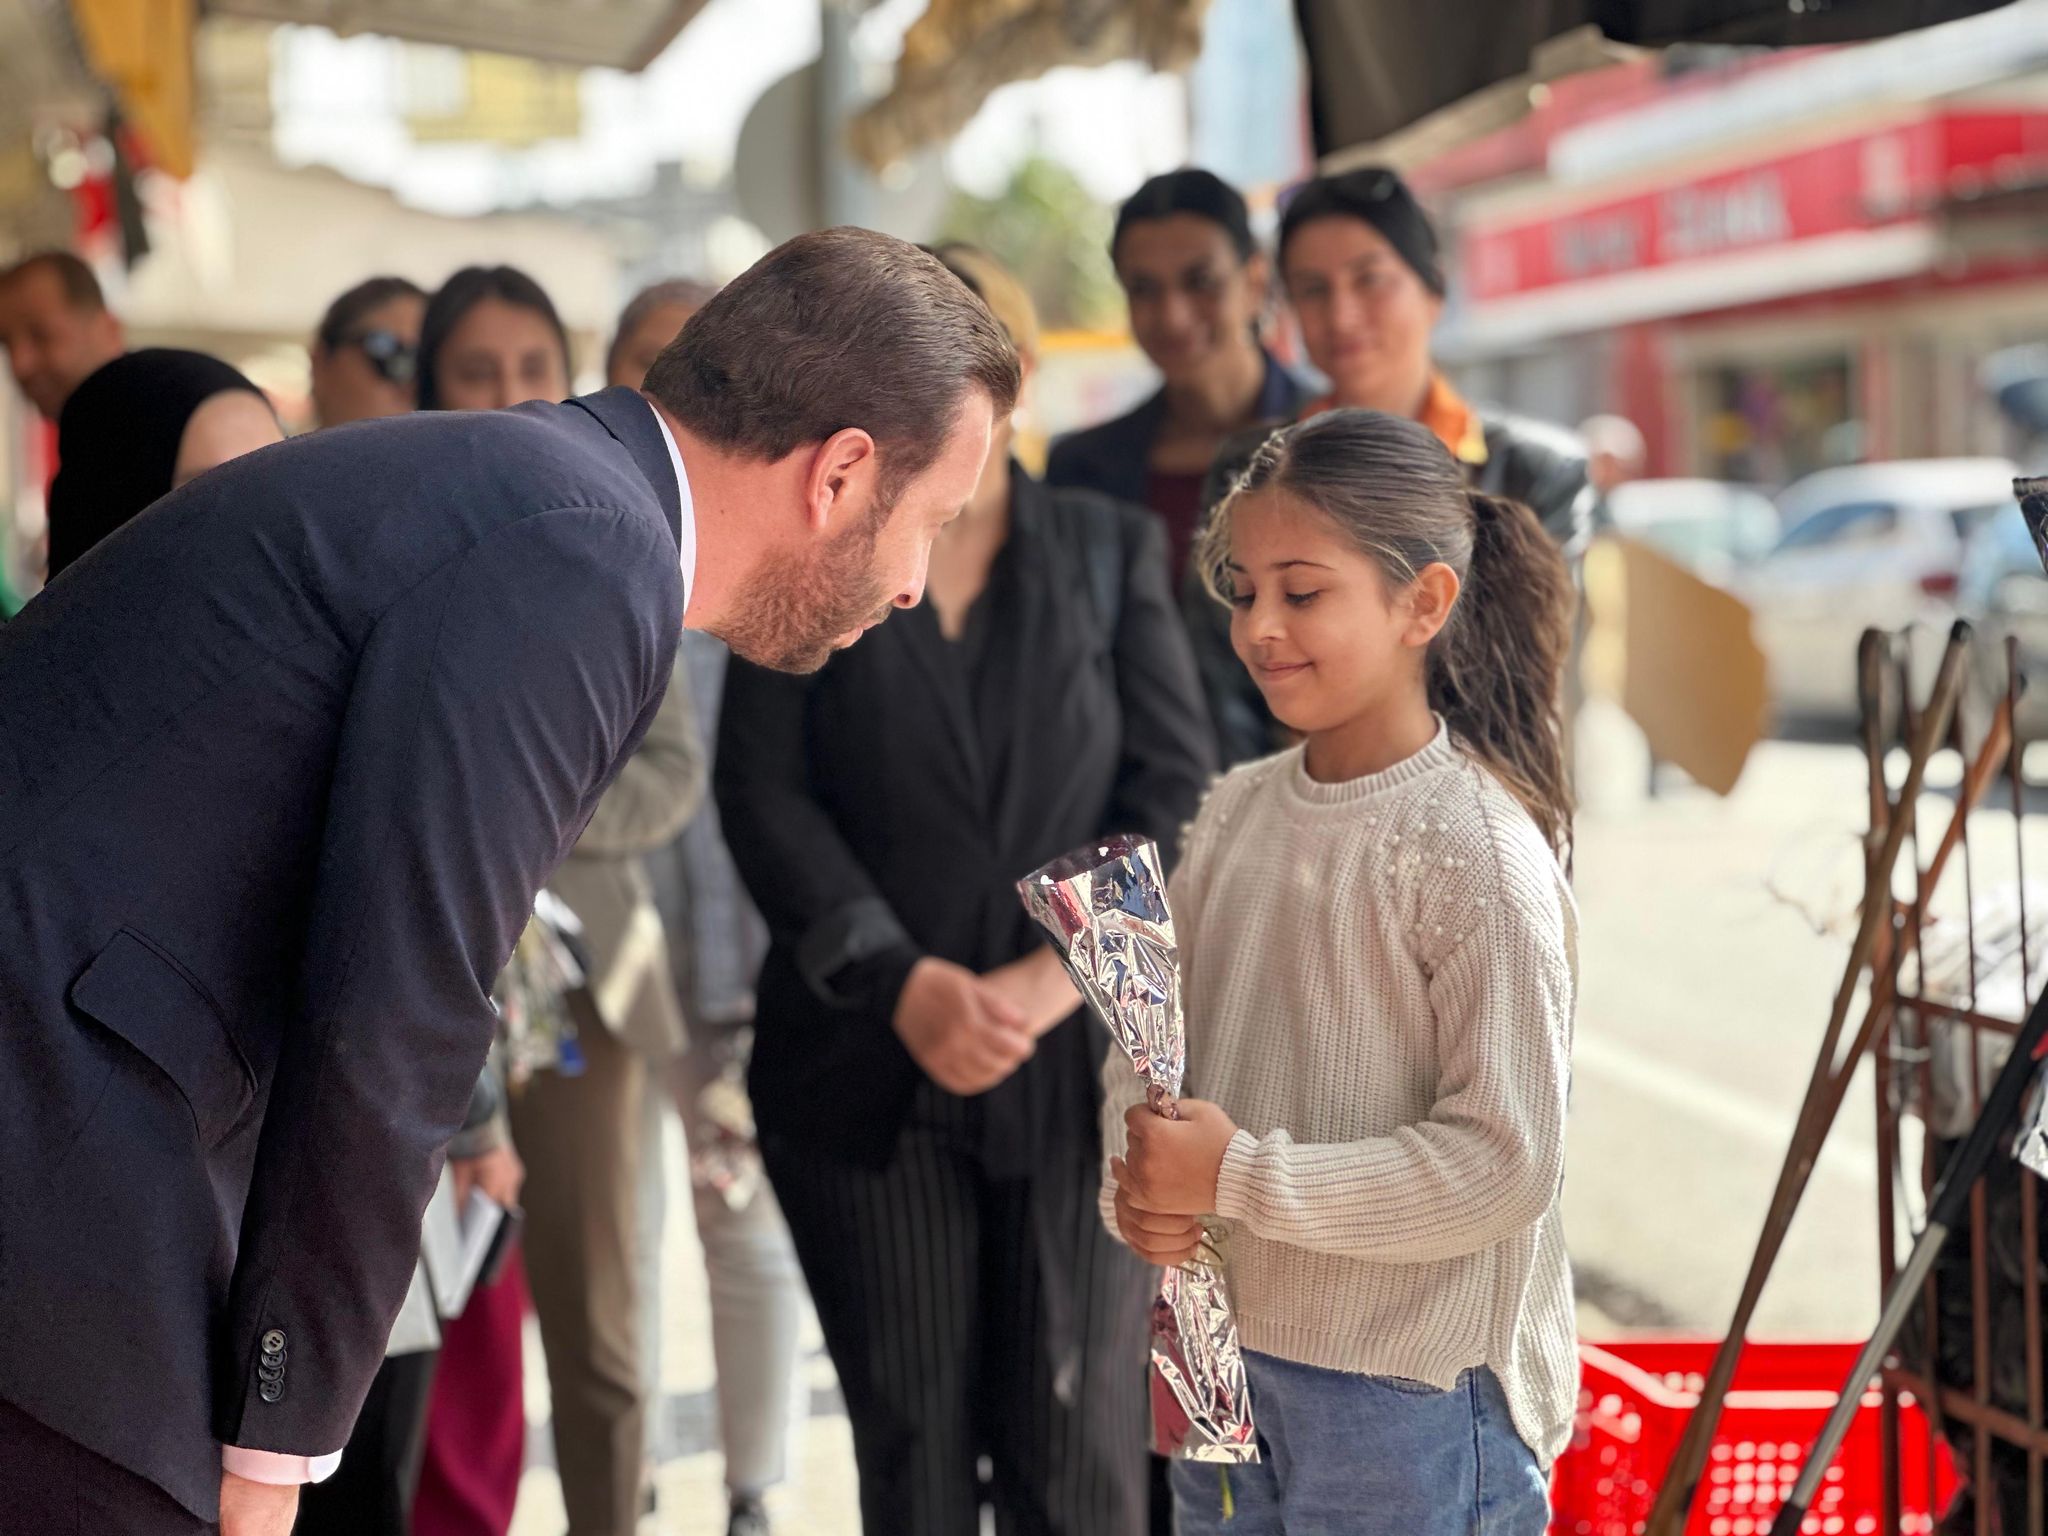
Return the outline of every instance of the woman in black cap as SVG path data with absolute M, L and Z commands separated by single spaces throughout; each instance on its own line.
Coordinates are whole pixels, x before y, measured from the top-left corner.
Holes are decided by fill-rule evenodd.
M 1308 393 L 1261 345 L 1257 329 L 1270 295 L 1270 264 L 1255 242 L 1245 201 L 1237 191 L 1207 170 L 1184 169 L 1151 178 L 1122 206 L 1117 217 L 1110 253 L 1128 300 L 1133 338 L 1163 376 L 1162 388 L 1125 416 L 1060 439 L 1050 451 L 1046 483 L 1090 489 L 1149 508 L 1164 521 L 1175 579 L 1183 573 L 1201 513 L 1203 481 L 1228 436 L 1257 422 L 1293 416 Z
M 1430 340 L 1443 309 L 1446 286 L 1435 227 L 1407 185 L 1391 169 L 1366 168 L 1313 180 L 1299 189 L 1283 209 L 1278 250 L 1282 284 L 1311 361 L 1330 382 L 1330 392 L 1302 408 L 1302 416 L 1339 408 L 1365 408 L 1408 417 L 1428 426 L 1458 460 L 1472 489 L 1527 504 L 1570 556 L 1579 553 L 1590 527 L 1584 448 L 1568 430 L 1466 402 L 1434 365 Z M 1282 745 L 1256 686 L 1229 646 L 1227 612 L 1202 593 L 1188 592 L 1188 616 L 1224 761 L 1232 764 L 1265 755 Z M 1232 439 L 1220 452 L 1204 493 L 1204 506 L 1213 506 L 1247 466 L 1276 420 Z
M 48 575 L 50 579 L 155 501 L 197 475 L 243 453 L 283 439 L 275 413 L 256 385 L 226 362 L 198 352 L 170 349 L 146 349 L 125 354 L 93 372 L 70 396 L 59 419 L 59 471 L 50 492 Z

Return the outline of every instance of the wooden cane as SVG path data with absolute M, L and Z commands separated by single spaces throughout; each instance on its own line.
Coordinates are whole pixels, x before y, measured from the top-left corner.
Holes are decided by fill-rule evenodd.
M 1787 1153 L 1733 1318 L 1666 1474 L 1645 1528 L 1645 1536 L 1681 1536 L 1697 1492 L 1719 1417 L 1765 1284 L 1773 1268 L 1840 1103 L 1847 1079 L 1836 1072 L 1837 1051 L 1862 977 L 1895 913 L 1889 885 L 1906 836 L 1909 817 L 1892 815 L 1870 869 L 1869 893 Z M 1911 806 L 1921 794 L 1928 761 L 1945 736 L 1959 686 L 1970 634 L 1968 624 L 1958 621 L 1951 631 L 1927 706 L 1917 722 L 1898 804 Z M 1858 1041 L 1867 1039 L 1880 1014 L 1875 994 Z

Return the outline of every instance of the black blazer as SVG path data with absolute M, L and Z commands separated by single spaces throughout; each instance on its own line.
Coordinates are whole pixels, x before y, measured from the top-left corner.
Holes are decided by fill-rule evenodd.
M 1166 416 L 1166 402 L 1163 388 L 1122 417 L 1058 438 L 1049 450 L 1046 479 L 1048 484 L 1092 489 L 1112 497 L 1139 505 L 1145 504 L 1150 456 Z M 1308 400 L 1308 389 L 1267 352 L 1264 377 L 1255 418 L 1264 421 L 1291 420 Z
M 650 721 L 669 679 L 681 621 L 677 487 L 657 422 L 632 392 L 491 414 L 425 414 L 316 433 L 237 459 L 164 498 L 69 569 L 0 633 L 0 1400 L 164 1488 L 202 1520 L 217 1517 L 220 1443 L 314 1455 L 345 1444 L 413 1272 L 421 1214 L 494 1032 L 489 990 L 546 879 Z
M 1013 883 L 1046 861 L 1112 829 L 1144 832 L 1173 852 L 1211 773 L 1210 736 L 1187 643 L 1167 581 L 1163 535 L 1148 514 L 1086 493 L 1051 491 L 1017 471 L 1008 561 L 1013 617 L 989 643 L 1009 647 L 1007 749 L 1001 761 L 986 762 L 973 699 L 928 607 L 899 615 L 810 678 L 781 677 L 735 661 L 728 683 L 714 773 L 720 810 L 735 861 L 773 935 L 760 982 L 751 1085 L 761 1133 L 877 1165 L 890 1157 L 920 1073 L 891 1027 L 898 994 L 914 961 L 931 954 L 982 972 L 1031 953 L 1043 940 L 1023 911 Z M 1029 1097 L 1028 1122 L 1092 1143 L 1095 1079 L 1106 1037 L 1090 1015 L 1051 1032 L 1026 1068 L 987 1097 Z M 1086 520 L 1112 520 L 1116 536 L 1106 546 L 1123 567 L 1114 633 L 1108 633 L 1089 572 Z

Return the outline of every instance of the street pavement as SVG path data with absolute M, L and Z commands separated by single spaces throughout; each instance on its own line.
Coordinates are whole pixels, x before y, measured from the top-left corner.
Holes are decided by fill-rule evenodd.
M 1810 1071 L 1855 925 L 1866 811 L 1865 768 L 1856 748 L 1828 740 L 1766 742 L 1732 795 L 1723 801 L 1668 774 L 1650 799 L 1647 760 L 1630 726 L 1595 703 L 1582 730 L 1579 769 L 1584 792 L 1575 876 L 1582 912 L 1582 978 L 1564 1207 L 1580 1292 L 1582 1334 L 1597 1341 L 1645 1331 L 1717 1336 L 1733 1307 Z M 1867 1066 L 1850 1092 L 1757 1318 L 1757 1337 L 1850 1339 L 1865 1333 L 1877 1315 L 1877 1253 L 1873 1091 Z M 723 1536 L 725 1513 L 715 1435 L 705 1286 L 688 1201 L 677 1194 L 670 1214 L 665 1273 L 663 1444 L 659 1509 L 643 1536 Z M 798 1536 L 859 1536 L 850 1437 L 815 1326 L 810 1326 L 789 1482 L 770 1499 L 777 1532 Z M 532 1451 L 513 1536 L 560 1536 L 564 1522 L 548 1444 L 544 1368 L 529 1327 L 528 1393 Z M 1979 885 L 2010 871 L 2011 818 L 1987 812 L 1972 826 Z M 1947 804 L 1936 793 L 1922 812 L 1923 837 L 1938 837 Z M 684 1190 L 679 1140 L 671 1130 L 669 1189 Z M 1957 767 L 1939 763 L 1931 782 L 1953 786 Z

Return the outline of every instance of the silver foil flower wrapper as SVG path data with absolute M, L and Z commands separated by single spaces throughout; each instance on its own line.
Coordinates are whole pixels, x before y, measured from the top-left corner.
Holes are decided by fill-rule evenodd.
M 1028 913 L 1050 933 L 1072 977 L 1146 1085 L 1148 1107 L 1166 1118 L 1178 1118 L 1176 1102 L 1185 1073 L 1185 1034 L 1175 936 L 1158 849 L 1150 839 L 1119 837 L 1088 845 L 1028 876 L 1018 887 Z M 1155 1448 L 1161 1455 L 1224 1464 L 1256 1461 L 1258 1454 L 1241 1349 L 1218 1257 L 1223 1234 L 1213 1228 L 1203 1257 L 1165 1273 L 1151 1319 L 1151 1390 Z

